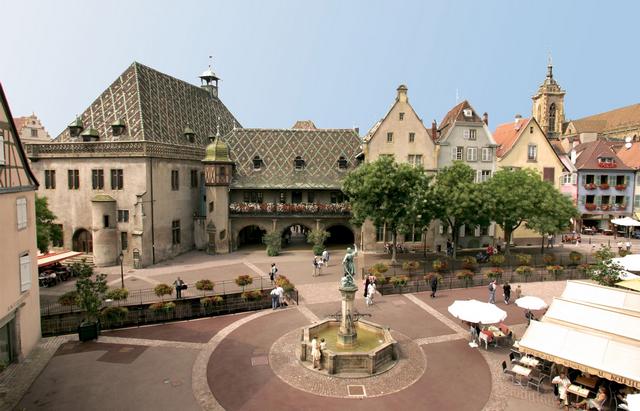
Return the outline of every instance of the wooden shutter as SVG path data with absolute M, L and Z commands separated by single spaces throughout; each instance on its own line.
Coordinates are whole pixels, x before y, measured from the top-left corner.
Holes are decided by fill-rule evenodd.
M 552 167 L 545 167 L 543 170 L 543 180 L 546 181 L 551 182 L 553 185 L 555 178 L 555 169 Z
M 17 229 L 19 230 L 23 229 L 27 227 L 27 204 L 25 198 L 19 198 L 16 200 L 17 216 Z
M 20 256 L 20 275 L 21 285 L 20 291 L 23 292 L 29 290 L 31 287 L 31 263 L 30 254 L 25 254 L 27 255 Z

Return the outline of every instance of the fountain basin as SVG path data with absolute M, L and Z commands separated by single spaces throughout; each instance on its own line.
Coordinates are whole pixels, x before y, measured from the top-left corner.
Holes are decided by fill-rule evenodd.
M 357 338 L 355 345 L 346 347 L 338 344 L 338 334 L 340 327 L 340 321 L 329 319 L 325 320 L 302 329 L 300 360 L 311 362 L 311 342 L 314 337 L 326 339 L 327 347 L 323 352 L 321 363 L 323 368 L 330 374 L 346 373 L 351 374 L 374 375 L 388 370 L 397 362 L 396 341 L 391 335 L 389 330 L 377 324 L 361 319 L 355 323 Z

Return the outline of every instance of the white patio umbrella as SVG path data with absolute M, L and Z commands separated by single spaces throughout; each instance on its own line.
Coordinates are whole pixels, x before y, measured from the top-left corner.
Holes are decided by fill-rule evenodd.
M 461 320 L 473 323 L 490 324 L 501 322 L 507 317 L 507 313 L 493 304 L 481 302 L 476 300 L 456 300 L 452 305 L 448 307 L 448 311 L 455 317 Z
M 516 300 L 515 303 L 517 306 L 528 310 L 540 310 L 546 308 L 547 304 L 541 298 L 533 296 L 525 296 Z
M 612 224 L 624 226 L 640 226 L 640 221 L 634 219 L 627 216 L 628 217 L 612 219 L 611 222 Z
M 640 411 L 640 394 L 628 394 L 626 398 L 627 400 L 628 409 L 631 411 Z

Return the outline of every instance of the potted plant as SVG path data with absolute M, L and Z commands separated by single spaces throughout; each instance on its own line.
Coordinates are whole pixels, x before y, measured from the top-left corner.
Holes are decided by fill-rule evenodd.
M 432 266 L 434 270 L 440 272 L 444 271 L 448 268 L 448 264 L 446 260 L 442 259 L 437 259 L 433 261 Z
M 246 286 L 252 284 L 253 280 L 251 276 L 247 275 L 240 275 L 235 279 L 235 283 L 239 286 L 242 287 L 242 291 L 244 292 Z
M 162 302 L 157 302 L 150 305 L 149 309 L 157 313 L 163 313 L 161 312 L 167 313 L 167 314 L 171 312 L 175 309 L 176 305 L 175 303 L 170 301 L 168 302 L 160 301 Z
M 600 189 L 605 190 L 609 189 L 609 187 L 610 187 L 608 183 L 601 183 L 600 185 Z
M 195 285 L 196 289 L 203 291 L 212 291 L 214 288 L 214 282 L 208 279 L 202 279 L 197 281 Z
M 77 301 L 79 306 L 84 310 L 84 316 L 78 328 L 79 340 L 84 342 L 97 339 L 100 331 L 99 316 L 99 311 L 103 303 L 106 291 L 107 291 L 106 274 L 97 274 L 94 279 L 93 267 L 89 265 L 84 260 L 80 263 L 75 263 L 72 268 L 77 274 L 78 278 L 76 282 Z
M 554 279 L 557 280 L 559 275 L 563 273 L 564 267 L 563 267 L 559 265 L 550 265 L 546 267 L 546 269 L 549 273 L 549 274 L 553 275 Z
M 278 256 L 282 246 L 282 238 L 280 233 L 276 231 L 271 231 L 263 236 L 263 242 L 266 246 L 267 256 Z
M 505 256 L 502 254 L 494 254 L 489 257 L 489 262 L 493 265 L 497 267 L 501 267 L 505 262 Z
M 307 236 L 307 242 L 313 245 L 313 251 L 314 255 L 318 256 L 322 255 L 322 254 L 325 249 L 324 244 L 325 240 L 330 237 L 330 233 L 324 230 L 314 229 L 309 232 Z
M 247 301 L 257 301 L 261 299 L 263 295 L 261 290 L 255 290 L 251 291 L 246 291 L 242 292 L 241 297 L 242 300 Z
M 517 260 L 519 265 L 522 266 L 528 266 L 531 264 L 532 256 L 529 254 L 517 254 L 516 257 Z
M 375 275 L 374 272 L 376 273 L 383 274 L 388 271 L 388 267 L 386 264 L 382 263 L 377 263 L 368 269 L 368 273 Z
M 218 306 L 222 304 L 224 300 L 222 296 L 217 295 L 213 295 L 215 296 L 205 297 L 200 299 L 200 304 L 204 307 L 205 311 L 206 312 L 210 312 L 212 308 Z
M 583 185 L 586 190 L 595 190 L 596 188 L 596 184 L 594 183 L 587 183 Z
M 586 210 L 592 211 L 596 210 L 597 206 L 595 203 L 587 203 L 584 205 Z
M 456 276 L 457 279 L 463 281 L 465 287 L 468 287 L 471 283 L 473 279 L 473 272 L 470 270 L 464 270 L 457 273 Z
M 620 191 L 624 191 L 626 189 L 627 185 L 625 184 L 616 184 L 615 187 L 616 190 Z
M 516 268 L 515 272 L 525 278 L 525 283 L 531 275 L 533 271 L 532 267 L 525 265 L 523 265 Z
M 125 307 L 115 306 L 107 307 L 102 310 L 101 314 L 101 318 L 108 324 L 118 324 L 122 325 L 122 324 L 128 313 L 128 309 Z
M 119 302 L 127 299 L 129 294 L 128 290 L 125 288 L 114 288 L 108 290 L 105 295 L 105 299 L 109 300 L 118 301 L 119 304 Z
M 576 251 L 571 251 L 569 255 L 570 265 L 573 266 L 578 266 L 580 263 L 582 259 L 582 254 Z
M 410 276 L 420 267 L 420 263 L 417 261 L 405 261 L 402 266 L 403 270 L 408 271 Z
M 491 267 L 485 272 L 485 276 L 489 279 L 500 279 L 502 276 L 504 272 L 502 268 L 498 267 Z
M 474 271 L 477 267 L 477 260 L 475 257 L 471 256 L 465 256 L 462 261 L 462 266 L 464 269 Z
M 63 306 L 66 306 L 70 307 L 70 311 L 72 311 L 74 305 L 78 305 L 78 295 L 76 290 L 72 290 L 72 291 L 67 292 L 62 295 L 58 298 L 58 303 Z
M 544 254 L 543 256 L 543 260 L 545 264 L 549 265 L 553 265 L 555 263 L 556 259 L 555 255 L 553 254 Z
M 390 280 L 391 284 L 395 287 L 401 287 L 406 286 L 407 283 L 409 279 L 406 275 L 400 275 L 396 276 L 392 276 Z
M 163 283 L 159 284 L 154 287 L 154 293 L 164 301 L 164 296 L 167 295 L 171 295 L 173 291 L 173 288 L 167 284 Z
M 441 284 L 443 280 L 443 276 L 437 272 L 428 272 L 424 277 L 425 282 L 427 282 L 427 284 L 431 284 L 430 283 L 434 277 L 437 278 L 438 284 Z

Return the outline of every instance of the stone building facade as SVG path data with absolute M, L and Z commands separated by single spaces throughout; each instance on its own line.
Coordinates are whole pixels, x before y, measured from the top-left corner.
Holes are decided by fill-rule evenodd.
M 40 339 L 40 316 L 37 259 L 35 207 L 35 193 L 38 187 L 38 183 L 30 168 L 6 99 L 0 84 L 0 224 L 3 233 L 0 251 L 0 261 L 3 265 L 0 274 L 0 370 L 9 363 L 21 360 L 31 351 Z
M 548 139 L 557 139 L 563 134 L 565 119 L 564 100 L 565 92 L 553 77 L 553 66 L 549 60 L 546 78 L 540 86 L 538 90 L 532 97 L 533 104 L 532 109 L 532 115 L 544 131 Z
M 18 131 L 22 144 L 41 143 L 50 142 L 51 138 L 49 134 L 44 127 L 42 123 L 35 113 L 28 116 L 18 117 L 14 118 L 14 122 Z

